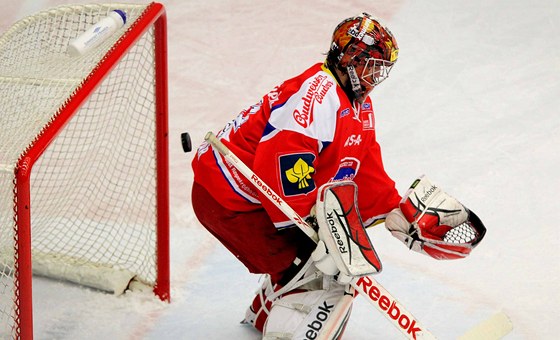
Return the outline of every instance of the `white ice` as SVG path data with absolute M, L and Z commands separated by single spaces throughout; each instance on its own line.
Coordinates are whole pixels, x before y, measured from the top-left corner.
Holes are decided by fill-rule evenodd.
M 294 1 L 173 0 L 162 2 L 167 6 L 169 37 L 171 224 L 171 304 L 160 302 L 149 293 L 131 293 L 117 297 L 69 284 L 41 279 L 34 280 L 35 339 L 259 339 L 259 333 L 239 324 L 257 286 L 258 276 L 250 273 L 197 223 L 190 206 L 191 168 L 192 153 L 182 153 L 179 133 L 188 131 L 197 146 L 207 131 L 217 129 L 280 82 L 323 59 L 333 27 L 341 20 L 364 11 L 377 15 L 389 26 L 399 41 L 400 57 L 388 80 L 373 92 L 379 138 L 386 167 L 402 194 L 417 175 L 425 174 L 480 215 L 488 229 L 487 237 L 466 261 L 439 262 L 409 251 L 380 226 L 370 233 L 385 267 L 377 279 L 440 339 L 453 339 L 495 312 L 504 311 L 511 317 L 515 330 L 506 339 L 556 339 L 560 300 L 559 286 L 560 272 L 558 206 L 560 145 L 560 0 L 420 0 Z M 402 335 L 381 315 L 358 297 L 344 339 L 398 339 Z M 27 0 L 3 0 L 0 27 L 3 32 L 19 18 L 56 5 L 89 1 Z

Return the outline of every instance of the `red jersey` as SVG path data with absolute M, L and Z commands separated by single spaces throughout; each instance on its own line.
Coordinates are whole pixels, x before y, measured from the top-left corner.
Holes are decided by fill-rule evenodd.
M 354 107 L 330 71 L 322 64 L 318 63 L 299 75 L 282 83 L 262 98 L 260 102 L 243 111 L 217 134 L 218 138 L 301 216 L 306 218 L 316 201 L 317 189 L 325 183 L 343 180 L 353 180 L 358 186 L 358 199 L 359 211 L 366 226 L 383 217 L 399 204 L 400 198 L 394 183 L 386 173 L 383 166 L 380 149 L 375 137 L 375 117 L 369 96 L 359 107 Z M 291 227 L 293 223 L 265 197 L 261 198 L 257 189 L 215 150 L 205 142 L 199 148 L 193 161 L 194 181 L 202 185 L 225 208 L 235 211 L 250 211 L 264 207 L 277 228 Z

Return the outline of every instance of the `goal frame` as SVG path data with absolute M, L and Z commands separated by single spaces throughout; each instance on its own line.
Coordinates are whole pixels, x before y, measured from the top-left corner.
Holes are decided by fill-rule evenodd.
M 121 37 L 87 77 L 83 84 L 60 109 L 56 118 L 44 130 L 41 134 L 20 157 L 15 169 L 14 209 L 15 243 L 17 247 L 16 258 L 14 262 L 16 287 L 15 294 L 19 303 L 17 307 L 19 324 L 14 325 L 19 329 L 19 338 L 24 339 L 33 339 L 32 264 L 31 237 L 31 201 L 30 188 L 33 165 L 82 105 L 134 44 L 149 28 L 154 27 L 155 45 L 155 70 L 156 148 L 156 193 L 157 229 L 156 233 L 157 265 L 156 280 L 153 291 L 163 301 L 170 302 L 169 239 L 169 184 L 168 165 L 169 161 L 168 150 L 168 103 L 167 22 L 165 9 L 162 4 L 153 2 L 147 7 L 144 13 L 126 33 Z

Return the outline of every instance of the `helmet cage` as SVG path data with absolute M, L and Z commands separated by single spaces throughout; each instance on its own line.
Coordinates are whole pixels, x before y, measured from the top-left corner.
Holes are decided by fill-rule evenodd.
M 348 50 L 343 53 L 349 57 L 348 66 L 352 65 L 354 69 L 358 69 L 360 65 L 364 65 L 361 73 L 357 75 L 360 81 L 366 84 L 372 88 L 379 84 L 387 78 L 395 62 L 393 62 L 383 59 L 381 54 L 376 47 L 365 47 L 365 44 L 360 43 L 356 44 L 348 45 Z
M 363 69 L 360 79 L 365 83 L 373 88 L 378 85 L 386 79 L 387 79 L 392 68 L 395 63 L 386 60 L 374 58 L 368 58 Z

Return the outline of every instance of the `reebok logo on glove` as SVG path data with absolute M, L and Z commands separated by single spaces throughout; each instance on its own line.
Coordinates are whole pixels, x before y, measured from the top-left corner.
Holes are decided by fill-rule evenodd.
M 432 186 L 420 199 L 424 204 L 434 192 L 438 189 L 437 186 L 433 185 Z
M 346 244 L 339 233 L 337 227 L 337 221 L 336 223 L 335 218 L 333 215 L 337 213 L 334 210 L 329 213 L 328 211 L 326 214 L 326 218 L 329 225 L 331 229 L 331 233 L 335 239 L 338 246 L 338 248 L 341 254 L 343 254 L 348 253 L 347 246 Z

